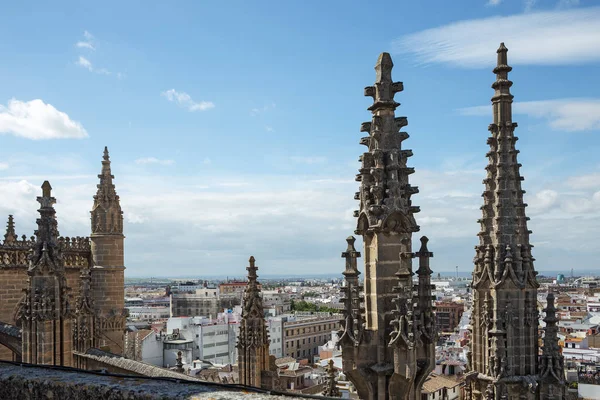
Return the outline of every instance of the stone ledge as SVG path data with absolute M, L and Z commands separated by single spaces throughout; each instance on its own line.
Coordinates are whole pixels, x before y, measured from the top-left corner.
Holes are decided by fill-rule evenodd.
M 101 374 L 70 368 L 63 369 L 25 364 L 21 365 L 0 361 L 0 399 L 7 400 L 26 400 L 49 399 L 72 400 L 146 400 L 204 399 L 225 400 L 247 399 L 252 400 L 265 400 L 301 398 L 306 396 L 272 395 L 239 388 L 234 385 L 226 385 L 203 383 L 180 382 L 170 379 L 131 377 L 121 375 Z

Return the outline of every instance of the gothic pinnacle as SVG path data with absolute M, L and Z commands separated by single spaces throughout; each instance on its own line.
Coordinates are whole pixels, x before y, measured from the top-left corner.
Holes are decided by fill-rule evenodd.
M 7 227 L 6 232 L 4 236 L 5 240 L 4 239 L 4 244 L 13 243 L 17 240 L 17 236 L 15 232 L 15 227 L 14 222 L 13 215 L 9 215 L 8 218 Z
M 103 156 L 104 161 L 109 161 L 109 152 L 107 146 L 105 146 Z
M 246 269 L 248 270 L 248 278 L 249 282 L 255 282 L 257 278 L 257 272 L 258 268 L 255 264 L 255 260 L 254 256 L 251 256 L 249 260 L 249 265 Z

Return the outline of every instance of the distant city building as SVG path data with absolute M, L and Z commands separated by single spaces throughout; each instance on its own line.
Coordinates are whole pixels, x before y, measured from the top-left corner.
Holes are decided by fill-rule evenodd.
M 437 301 L 435 305 L 436 329 L 440 332 L 450 332 L 457 328 L 462 316 L 464 312 L 464 302 Z

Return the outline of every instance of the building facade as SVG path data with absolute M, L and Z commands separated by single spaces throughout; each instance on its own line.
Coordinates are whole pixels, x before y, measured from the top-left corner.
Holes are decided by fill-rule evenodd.
M 464 311 L 465 304 L 461 302 L 440 301 L 435 303 L 435 307 L 436 329 L 440 332 L 453 332 L 458 326 Z
M 308 359 L 310 363 L 315 361 L 315 357 L 319 355 L 319 347 L 327 343 L 332 337 L 332 333 L 338 329 L 340 315 L 334 315 L 310 316 L 283 316 L 283 326 L 285 347 L 282 349 L 285 356 L 300 359 Z
M 348 248 L 342 255 L 346 260 L 345 278 L 343 290 L 345 306 L 340 341 L 343 351 L 343 373 L 353 382 L 361 399 L 403 399 L 420 400 L 422 385 L 435 363 L 435 336 L 429 261 L 432 255 L 427 248 L 427 238 L 423 236 L 420 251 L 413 253 L 412 234 L 419 231 L 414 215 L 420 211 L 412 202 L 411 196 L 419 190 L 409 184 L 409 177 L 415 170 L 406 164 L 413 151 L 403 148 L 402 144 L 409 136 L 401 129 L 408 124 L 407 117 L 395 117 L 395 111 L 399 104 L 394 99 L 395 94 L 403 90 L 403 83 L 391 81 L 393 64 L 389 53 L 381 53 L 375 67 L 376 75 L 375 85 L 365 88 L 365 96 L 373 97 L 373 103 L 369 108 L 372 114 L 372 121 L 363 123 L 360 130 L 369 134 L 359 142 L 368 149 L 360 158 L 361 167 L 356 178 L 361 187 L 354 197 L 360 201 L 360 209 L 354 212 L 358 220 L 355 233 L 362 236 L 365 255 L 364 285 L 360 285 L 357 258 L 361 256 L 354 247 L 354 237 L 347 238 Z M 412 260 L 419 257 L 418 284 L 413 284 Z
M 473 308 L 471 316 L 471 338 L 468 359 L 470 371 L 467 376 L 466 399 L 565 399 L 565 390 L 563 364 L 556 335 L 553 297 L 548 298 L 546 337 L 544 341 L 543 357 L 539 358 L 537 291 L 539 285 L 536 278 L 527 223 L 520 171 L 521 164 L 517 162 L 516 137 L 513 132 L 518 125 L 512 121 L 512 108 L 513 96 L 510 92 L 511 83 L 507 74 L 512 70 L 507 61 L 507 49 L 502 42 L 497 52 L 497 66 L 493 69 L 497 79 L 492 86 L 495 92 L 492 98 L 493 122 L 489 126 L 490 135 L 487 142 L 490 147 L 486 169 L 485 188 L 483 195 L 482 218 L 478 221 L 481 225 L 474 263 L 472 287 L 473 291 Z

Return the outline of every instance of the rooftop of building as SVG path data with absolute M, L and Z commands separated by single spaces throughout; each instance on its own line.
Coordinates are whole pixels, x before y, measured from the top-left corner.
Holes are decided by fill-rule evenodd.
M 434 393 L 444 388 L 452 388 L 460 385 L 460 381 L 450 378 L 446 376 L 434 374 L 430 374 L 430 375 L 426 380 L 423 385 L 423 393 Z

